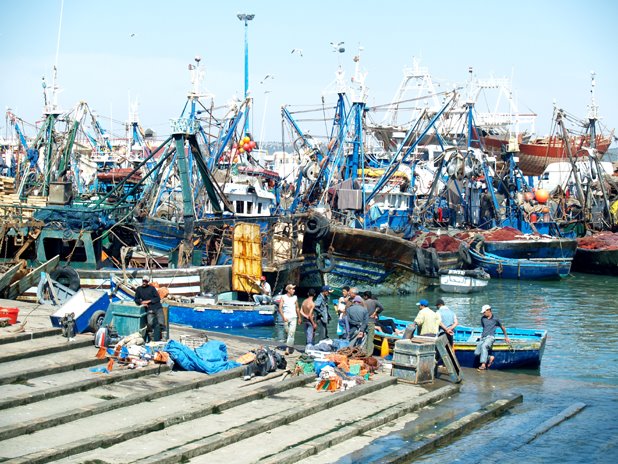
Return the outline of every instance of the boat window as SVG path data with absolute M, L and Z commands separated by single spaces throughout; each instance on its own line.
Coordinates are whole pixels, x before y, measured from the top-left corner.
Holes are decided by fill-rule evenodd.
M 59 255 L 61 261 L 66 261 L 70 258 L 71 262 L 87 262 L 87 256 L 83 240 L 64 240 L 60 238 L 47 237 L 43 239 L 43 243 L 46 259 Z
M 257 204 L 257 213 L 259 216 L 262 212 L 262 204 L 263 203 L 259 202 Z
M 253 214 L 253 202 L 249 201 L 247 203 L 247 214 Z
M 242 201 L 236 201 L 236 203 L 235 207 L 236 213 L 244 213 L 244 202 Z

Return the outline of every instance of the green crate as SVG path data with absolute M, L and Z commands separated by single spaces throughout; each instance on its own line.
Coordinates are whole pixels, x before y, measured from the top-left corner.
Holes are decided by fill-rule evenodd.
M 134 303 L 124 302 L 110 303 L 104 322 L 104 324 L 113 326 L 117 331 L 120 337 L 123 337 L 138 332 L 145 337 L 146 328 L 147 324 L 145 308 Z

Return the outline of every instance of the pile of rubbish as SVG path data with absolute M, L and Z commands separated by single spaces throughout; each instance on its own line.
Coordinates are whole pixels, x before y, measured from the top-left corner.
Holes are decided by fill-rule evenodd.
M 316 390 L 333 392 L 345 390 L 364 383 L 371 379 L 371 374 L 375 373 L 380 367 L 379 361 L 372 356 L 368 356 L 362 349 L 347 347 L 334 353 L 322 352 L 315 350 L 309 350 L 298 359 L 294 370 L 294 374 L 316 375 Z

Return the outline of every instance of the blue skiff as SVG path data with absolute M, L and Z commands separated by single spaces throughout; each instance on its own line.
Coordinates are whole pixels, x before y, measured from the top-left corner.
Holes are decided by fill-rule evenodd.
M 500 369 L 539 368 L 546 343 L 547 334 L 546 330 L 507 328 L 510 343 L 506 344 L 503 333 L 498 329 L 496 333 L 496 340 L 493 346 L 492 353 L 495 358 L 491 368 Z M 456 356 L 461 366 L 473 368 L 479 366 L 479 357 L 473 354 L 482 332 L 482 327 L 469 327 L 459 326 L 455 328 L 454 339 L 454 345 Z M 374 346 L 379 349 L 384 339 L 388 340 L 390 350 L 392 350 L 395 340 L 402 339 L 400 335 L 384 333 L 377 324 L 374 339 Z M 380 320 L 392 320 L 399 331 L 403 329 L 412 322 L 386 317 L 380 317 Z
M 492 278 L 515 279 L 526 279 L 530 280 L 545 279 L 560 279 L 568 276 L 571 268 L 572 258 L 515 259 L 498 256 L 487 252 L 481 254 L 471 248 L 469 251 L 472 259 L 473 266 L 483 268 Z

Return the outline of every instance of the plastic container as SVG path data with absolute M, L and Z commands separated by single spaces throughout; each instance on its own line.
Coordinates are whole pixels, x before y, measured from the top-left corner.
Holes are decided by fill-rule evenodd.
M 19 308 L 12 308 L 0 307 L 0 318 L 8 318 L 11 325 L 17 323 L 17 319 L 19 311 Z

